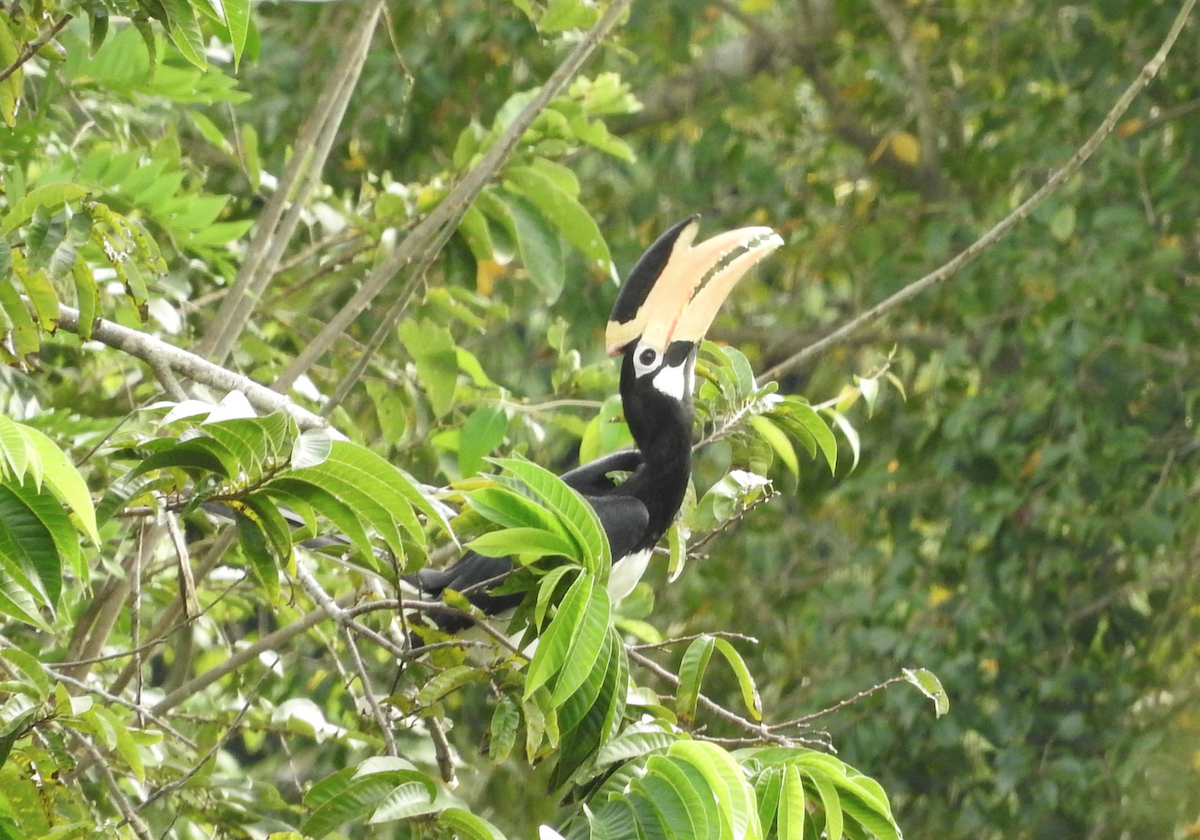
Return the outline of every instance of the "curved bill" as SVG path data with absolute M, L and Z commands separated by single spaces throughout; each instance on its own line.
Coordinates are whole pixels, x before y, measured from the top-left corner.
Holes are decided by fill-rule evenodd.
M 752 266 L 783 244 L 783 240 L 769 227 L 747 227 L 719 234 L 697 245 L 691 245 L 700 226 L 697 216 L 671 229 L 653 245 L 631 274 L 627 285 L 637 284 L 631 291 L 642 291 L 647 285 L 647 278 L 639 276 L 646 258 L 660 253 L 671 236 L 670 251 L 639 306 L 625 298 L 624 288 L 606 331 L 606 349 L 610 356 L 619 355 L 630 342 L 638 339 L 664 353 L 672 341 L 700 342 L 731 290 Z M 706 277 L 708 282 L 696 293 L 696 288 Z

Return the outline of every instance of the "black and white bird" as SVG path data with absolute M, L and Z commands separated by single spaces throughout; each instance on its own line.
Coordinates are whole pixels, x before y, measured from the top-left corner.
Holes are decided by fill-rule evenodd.
M 605 332 L 608 355 L 622 357 L 620 386 L 624 415 L 637 448 L 614 453 L 565 473 L 560 478 L 593 505 L 610 544 L 614 563 L 608 590 L 614 604 L 629 594 L 643 575 L 653 549 L 677 516 L 689 483 L 691 471 L 694 372 L 699 345 L 726 296 L 750 268 L 781 245 L 783 240 L 768 227 L 748 227 L 726 232 L 694 245 L 700 218 L 696 215 L 671 226 L 639 259 L 620 290 Z M 489 592 L 513 567 L 510 559 L 469 552 L 445 570 L 423 569 L 408 580 L 428 596 L 439 597 L 447 589 L 466 593 L 470 602 L 487 614 L 497 614 L 517 606 L 524 596 L 520 593 L 494 595 Z M 454 631 L 467 625 L 466 621 L 438 619 L 443 629 Z M 620 484 L 609 474 L 628 473 Z

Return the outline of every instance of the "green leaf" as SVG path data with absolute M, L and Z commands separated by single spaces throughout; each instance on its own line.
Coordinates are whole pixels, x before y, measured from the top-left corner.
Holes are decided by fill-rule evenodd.
M 831 416 L 836 424 L 841 430 L 846 437 L 851 447 L 852 453 L 852 470 L 857 467 L 859 460 L 861 449 L 859 435 L 847 418 L 841 413 L 833 409 L 826 409 L 827 413 Z
M 599 7 L 593 2 L 585 2 L 585 0 L 549 0 L 543 13 L 537 22 L 539 32 L 546 34 L 553 34 L 569 30 L 586 30 L 594 25 L 599 15 Z
M 752 719 L 760 722 L 762 718 L 762 703 L 753 678 L 742 657 L 728 640 L 719 637 L 714 640 L 716 648 L 724 657 L 733 670 L 738 682 L 742 695 L 743 701 Z
M 245 513 L 254 519 L 267 537 L 272 549 L 281 565 L 291 564 L 292 558 L 292 528 L 268 494 L 259 491 L 246 496 L 241 502 Z
M 481 470 L 484 457 L 496 449 L 503 441 L 507 426 L 507 417 L 502 407 L 495 405 L 485 405 L 474 411 L 462 426 L 458 457 L 460 475 L 465 476 L 475 475 Z
M 72 268 L 72 278 L 74 283 L 76 298 L 76 304 L 80 312 L 79 321 L 79 337 L 84 340 L 90 340 L 93 326 L 100 313 L 100 306 L 99 289 L 91 270 L 83 258 L 79 256 Z
M 846 816 L 853 822 L 857 823 L 880 840 L 901 840 L 901 834 L 888 809 L 881 810 L 872 798 L 863 794 L 862 789 L 852 781 L 850 785 L 839 785 L 840 803 Z
M 608 633 L 611 608 L 606 587 L 596 585 L 591 589 L 585 609 L 572 634 L 568 653 L 558 676 L 551 699 L 552 706 L 559 706 L 587 680 L 602 653 L 604 643 Z
M 160 0 L 167 17 L 163 22 L 172 41 L 187 60 L 200 70 L 206 70 L 205 45 L 203 36 L 193 10 L 188 0 Z
M 486 216 L 473 204 L 465 211 L 459 226 L 459 232 L 463 237 L 476 261 L 480 262 L 494 259 L 494 250 Z
M 767 417 L 762 415 L 757 415 L 749 418 L 748 422 L 755 432 L 765 440 L 784 463 L 793 476 L 799 476 L 799 465 L 795 450 L 785 433 Z
M 504 487 L 483 487 L 468 492 L 465 497 L 468 506 L 488 520 L 508 529 L 521 528 L 528 528 L 553 532 L 568 540 L 572 539 L 568 531 L 552 513 L 532 500 Z M 574 545 L 570 542 L 571 548 L 570 554 L 574 554 Z
M 423 774 L 416 771 L 398 771 L 397 775 L 407 779 L 394 787 L 377 807 L 368 820 L 368 824 L 377 824 L 429 814 L 437 810 L 435 803 L 437 788 L 433 781 Z
M 612 561 L 610 549 L 604 530 L 595 511 L 580 494 L 565 484 L 560 478 L 544 468 L 523 459 L 507 458 L 492 461 L 508 472 L 520 479 L 534 496 L 554 512 L 564 524 L 580 548 L 582 555 L 578 557 L 584 566 L 603 583 L 607 581 Z
M 460 665 L 448 669 L 440 673 L 421 688 L 417 696 L 418 703 L 424 706 L 429 706 L 448 694 L 472 682 L 476 682 L 486 679 L 486 674 L 474 666 Z
M 464 547 L 480 554 L 491 557 L 519 556 L 527 559 L 549 556 L 570 556 L 575 553 L 575 548 L 569 540 L 559 533 L 536 528 L 510 528 L 503 530 L 486 533 L 467 543 Z
M 169 449 L 152 454 L 146 458 L 128 475 L 126 479 L 132 479 L 152 470 L 175 468 L 181 469 L 195 476 L 205 472 L 213 473 L 226 480 L 236 475 L 238 466 L 236 459 L 224 446 L 209 438 L 195 438 L 175 445 Z
M 559 185 L 540 169 L 529 166 L 511 166 L 503 172 L 508 188 L 521 193 L 535 205 L 545 218 L 551 220 L 566 240 L 574 246 L 585 256 L 598 263 L 606 274 L 611 270 L 611 256 L 605 240 L 593 218 L 574 196 L 562 190 Z
M 795 765 L 786 765 L 783 769 L 783 778 L 777 815 L 778 833 L 779 840 L 804 840 L 805 821 L 807 816 L 805 794 L 800 771 Z M 830 833 L 829 837 L 837 837 Z
M 646 765 L 647 776 L 657 776 L 669 782 L 680 797 L 689 815 L 691 824 L 691 834 L 682 835 L 700 840 L 707 838 L 718 840 L 720 823 L 713 798 L 709 794 L 707 785 L 698 773 L 688 773 L 689 764 L 680 759 L 664 755 L 654 755 L 649 758 Z
M 11 325 L 10 339 L 18 361 L 22 363 L 28 362 L 41 346 L 37 329 L 25 303 L 11 282 L 0 280 L 0 310 L 6 314 Z M 6 336 L 0 335 L 1 342 Z
M 683 792 L 675 786 L 674 782 L 666 777 L 649 772 L 644 776 L 633 780 L 631 784 L 631 792 L 642 794 L 654 807 L 670 837 L 697 838 L 698 833 L 692 818 L 688 800 L 684 797 Z M 692 793 L 689 785 L 687 793 Z
M 66 237 L 67 222 L 65 213 L 61 211 L 52 213 L 50 209 L 43 205 L 35 208 L 26 234 L 27 258 L 27 266 L 31 275 L 43 268 Z
M 62 567 L 57 546 L 50 530 L 18 490 L 21 485 L 0 485 L 0 519 L 6 526 L 0 532 L 0 611 L 16 619 L 44 629 L 49 629 L 39 614 L 39 606 L 49 606 L 49 596 L 41 577 L 43 572 L 53 576 L 54 566 Z
M 548 628 L 542 635 L 529 668 L 523 696 L 528 699 L 537 688 L 550 682 L 561 670 L 571 647 L 572 639 L 589 608 L 595 579 L 591 574 L 580 573 L 568 590 Z
M 429 398 L 435 414 L 440 417 L 446 414 L 454 404 L 458 372 L 457 358 L 454 349 L 454 342 L 448 329 L 428 320 L 416 321 L 404 321 L 398 326 L 399 337 L 416 364 L 417 372 Z
M 680 738 L 674 733 L 657 728 L 650 729 L 631 728 L 606 743 L 598 754 L 596 761 L 598 765 L 602 766 L 641 757 L 650 753 L 663 751 Z M 634 728 L 642 725 L 635 723 Z
M 255 519 L 239 511 L 235 519 L 239 542 L 243 554 L 249 563 L 253 577 L 263 589 L 268 604 L 274 606 L 278 604 L 279 586 L 277 561 L 271 551 L 266 534 Z
M 499 699 L 490 724 L 488 756 L 495 763 L 501 763 L 510 755 L 515 743 L 516 734 L 521 719 L 519 702 L 510 693 L 503 693 Z
M 35 210 L 40 207 L 55 209 L 60 207 L 67 202 L 74 201 L 85 196 L 88 192 L 77 184 L 69 182 L 58 182 L 37 187 L 20 199 L 0 221 L 0 235 L 6 235 L 31 219 Z
M 14 666 L 21 675 L 22 691 L 35 700 L 39 702 L 46 700 L 51 696 L 52 691 L 49 677 L 39 660 L 27 653 L 17 648 L 7 648 L 0 655 Z
M 3 520 L 7 528 L 11 523 L 9 547 L 0 548 L 0 564 L 15 581 L 29 590 L 30 594 L 52 610 L 57 608 L 62 589 L 64 563 L 76 569 L 80 566 L 78 537 L 67 513 L 60 502 L 46 488 L 40 491 L 27 483 L 0 485 L 0 489 L 8 498 L 5 508 L 23 507 L 22 515 Z
M 0 416 L 0 431 L 7 422 L 19 428 L 20 433 L 28 443 L 40 465 L 39 469 L 44 481 L 51 491 L 77 518 L 79 526 L 95 545 L 100 544 L 93 503 L 85 481 L 74 465 L 54 442 L 38 430 L 12 422 L 6 418 Z M 81 569 L 77 571 L 81 578 L 86 578 Z
M 685 652 L 679 668 L 679 682 L 676 692 L 676 712 L 681 720 L 689 722 L 694 719 L 703 676 L 709 662 L 714 646 L 714 638 L 707 635 L 702 635 L 691 643 Z
M 536 206 L 521 196 L 509 193 L 502 193 L 502 198 L 512 223 L 521 260 L 531 280 L 542 292 L 547 303 L 552 303 L 560 296 L 565 282 L 565 266 L 558 234 L 549 225 Z
M 787 429 L 804 442 L 804 436 L 810 436 L 813 446 L 820 449 L 832 472 L 836 470 L 837 456 L 837 447 L 836 440 L 826 423 L 812 407 L 795 398 L 783 398 L 769 413 L 771 417 L 784 424 Z M 811 454 L 816 449 L 810 449 Z
M 758 809 L 760 824 L 766 829 L 775 824 L 779 806 L 782 786 L 783 768 L 776 766 L 769 766 L 760 771 L 754 783 L 755 794 L 758 804 Z
M 505 840 L 504 835 L 493 825 L 489 822 L 460 808 L 447 808 L 439 815 L 438 824 L 447 827 L 458 840 Z
M 1059 208 L 1050 218 L 1049 227 L 1052 236 L 1061 243 L 1069 240 L 1075 231 L 1076 213 L 1074 206 L 1067 205 Z
M 723 837 L 748 838 L 762 838 L 762 828 L 758 821 L 758 813 L 753 791 L 749 786 L 741 768 L 728 752 L 714 744 L 699 741 L 681 740 L 672 745 L 668 755 L 680 757 L 695 766 L 707 782 L 718 802 Z
M 240 60 L 246 45 L 248 35 L 252 25 L 249 0 L 222 0 L 222 6 L 231 41 L 231 45 L 234 51 L 234 58 L 235 70 L 240 64 Z
M 396 787 L 397 778 L 394 772 L 371 773 L 356 778 L 357 768 L 346 768 L 319 782 L 309 792 L 303 801 L 312 810 L 301 826 L 301 830 L 307 837 L 322 838 L 346 822 L 355 821 L 364 821 Z
M 374 556 L 374 547 L 366 533 L 362 522 L 348 505 L 340 501 L 327 491 L 308 482 L 281 477 L 264 486 L 261 491 L 282 504 L 299 511 L 310 507 L 328 519 L 342 536 L 366 557 Z
M 681 520 L 677 519 L 668 530 L 668 548 L 669 552 L 668 571 L 668 583 L 673 583 L 681 574 L 686 563 L 687 551 L 686 538 L 684 534 L 684 528 Z
M 844 822 L 840 800 L 832 777 L 821 766 L 805 760 L 812 757 L 807 755 L 796 763 L 803 775 L 810 779 L 817 791 L 825 817 L 825 836 L 833 840 L 838 840 L 842 835 Z
M 906 668 L 902 671 L 905 680 L 917 687 L 921 692 L 935 702 L 935 716 L 939 717 L 948 712 L 949 708 L 949 701 L 948 696 L 936 675 L 924 668 L 912 670 Z
M 0 117 L 10 129 L 16 126 L 16 115 L 21 96 L 23 77 L 23 70 L 18 67 L 0 84 Z M 10 20 L 7 13 L 0 21 L 0 67 L 6 68 L 15 65 L 21 51 L 10 27 Z
M 558 717 L 563 731 L 561 745 L 550 783 L 555 789 L 567 782 L 573 774 L 591 758 L 613 730 L 614 722 L 623 718 L 628 680 L 628 665 L 621 637 L 611 629 L 604 637 L 602 650 L 596 664 L 578 690 L 559 708 Z

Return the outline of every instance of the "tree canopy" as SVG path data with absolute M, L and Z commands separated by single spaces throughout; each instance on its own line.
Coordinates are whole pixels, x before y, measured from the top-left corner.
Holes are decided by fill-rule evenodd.
M 1055 837 L 1190 836 L 1200 825 L 1200 676 L 1195 335 L 1200 327 L 1200 69 L 1193 1 L 1089 4 L 780 0 L 440 0 L 254 4 L 240 0 L 14 0 L 0 8 L 0 712 L 0 835 L 13 838 L 569 837 Z M 620 604 L 608 600 L 609 547 L 592 509 L 555 474 L 631 443 L 601 335 L 620 278 L 662 229 L 697 212 L 706 230 L 771 225 L 786 244 L 731 296 L 699 354 L 694 485 L 646 580 Z M 507 634 L 477 613 L 477 633 L 446 635 L 428 618 L 473 610 L 461 594 L 421 602 L 399 578 L 466 548 L 517 557 L 510 589 L 528 592 Z

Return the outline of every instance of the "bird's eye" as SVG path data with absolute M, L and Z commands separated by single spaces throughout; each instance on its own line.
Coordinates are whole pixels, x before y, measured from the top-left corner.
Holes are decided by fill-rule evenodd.
M 641 351 L 639 355 L 639 361 L 641 365 L 648 367 L 654 364 L 657 359 L 657 354 L 655 350 L 648 348 Z

